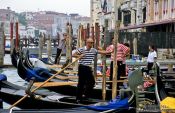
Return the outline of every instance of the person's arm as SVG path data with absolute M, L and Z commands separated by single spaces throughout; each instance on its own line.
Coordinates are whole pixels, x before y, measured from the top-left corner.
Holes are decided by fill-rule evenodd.
M 104 55 L 108 54 L 113 53 L 108 51 L 102 50 L 98 50 L 98 53 L 101 54 L 106 54 Z
M 105 54 L 111 54 L 112 53 L 114 49 L 113 50 L 113 45 L 110 45 L 110 46 L 106 48 L 106 51 L 99 47 L 98 48 L 98 53 L 103 54 L 107 55 Z
M 157 54 L 154 50 L 154 60 L 156 63 L 157 58 Z

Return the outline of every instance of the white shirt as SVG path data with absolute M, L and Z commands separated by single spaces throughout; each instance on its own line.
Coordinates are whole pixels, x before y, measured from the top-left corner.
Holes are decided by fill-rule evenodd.
M 58 47 L 59 49 L 63 49 L 65 45 L 65 42 L 64 37 L 62 33 L 60 33 L 60 38 Z
M 147 62 L 152 63 L 154 62 L 154 58 L 157 58 L 157 54 L 156 51 L 152 51 L 154 52 L 149 52 L 147 60 Z

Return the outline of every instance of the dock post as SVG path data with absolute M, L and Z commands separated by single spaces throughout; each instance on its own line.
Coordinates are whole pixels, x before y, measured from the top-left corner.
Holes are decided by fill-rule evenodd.
M 11 39 L 10 44 L 11 45 L 10 48 L 10 53 L 11 55 L 15 46 L 14 43 L 14 39 Z
M 114 60 L 113 63 L 113 70 L 112 85 L 112 99 L 115 99 L 117 95 L 118 86 L 117 88 L 118 85 L 117 82 L 118 79 L 117 79 L 119 75 L 118 75 L 117 71 L 118 73 L 118 67 L 117 62 L 118 61 Z M 114 59 L 115 59 L 116 59 L 117 55 L 117 47 L 119 35 L 120 21 L 116 21 L 115 25 L 114 40 Z
M 104 54 L 102 57 L 103 71 L 103 76 L 102 89 L 102 95 L 104 102 L 106 99 L 106 57 Z M 107 39 L 108 25 L 108 21 L 109 20 L 105 19 L 105 27 L 104 36 L 101 37 L 101 40 L 103 37 L 103 50 L 106 50 L 106 45 L 107 45 L 106 41 Z
M 99 34 L 98 30 L 99 32 L 98 28 L 99 30 L 99 23 L 95 23 L 95 34 L 94 47 L 95 48 L 97 49 L 98 45 L 98 40 Z M 94 75 L 96 81 L 97 78 L 97 54 L 94 59 Z
M 16 39 L 15 46 L 18 51 L 19 45 L 19 39 L 18 28 L 19 30 L 18 26 L 18 22 L 15 23 L 16 33 Z
M 67 31 L 68 39 L 66 39 L 66 59 L 70 62 L 68 63 L 72 62 L 72 27 L 70 23 L 68 23 L 67 26 Z
M 38 58 L 41 59 L 42 58 L 42 54 L 43 46 L 43 36 L 44 35 L 40 34 L 39 39 L 39 49 L 38 53 L 39 51 Z
M 47 49 L 48 59 L 52 56 L 52 52 L 50 51 L 52 51 L 51 44 L 51 36 L 49 34 L 47 42 Z
M 134 37 L 133 43 L 133 47 L 134 55 L 137 55 L 137 38 Z M 135 36 L 136 36 L 136 35 L 135 34 Z
M 4 23 L 1 23 L 0 30 L 0 67 L 4 66 L 3 65 L 4 53 Z

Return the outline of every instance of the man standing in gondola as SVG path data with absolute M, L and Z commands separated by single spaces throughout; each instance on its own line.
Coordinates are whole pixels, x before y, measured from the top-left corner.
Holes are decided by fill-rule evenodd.
M 94 48 L 93 47 L 94 42 L 92 38 L 88 38 L 86 41 L 86 46 L 85 46 L 81 48 L 76 49 L 76 52 L 71 56 L 75 57 L 79 57 L 82 56 L 80 60 L 79 61 L 78 74 L 79 78 L 78 79 L 77 92 L 76 99 L 77 103 L 81 102 L 84 99 L 88 99 L 88 98 L 91 94 L 92 91 L 95 84 L 95 80 L 93 74 L 92 68 L 89 66 L 93 63 L 92 62 L 97 54 L 97 53 L 101 53 L 102 52 L 98 51 Z
M 65 42 L 67 38 L 67 34 L 65 33 L 62 35 L 58 34 L 59 40 L 59 42 L 56 55 L 55 60 L 55 64 L 59 64 L 60 58 L 63 51 L 66 45 Z

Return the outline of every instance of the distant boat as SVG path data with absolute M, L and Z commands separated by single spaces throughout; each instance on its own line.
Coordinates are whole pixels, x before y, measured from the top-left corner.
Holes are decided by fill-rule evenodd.
M 10 52 L 11 45 L 10 44 L 10 40 L 6 40 L 5 51 L 6 54 L 9 54 Z

